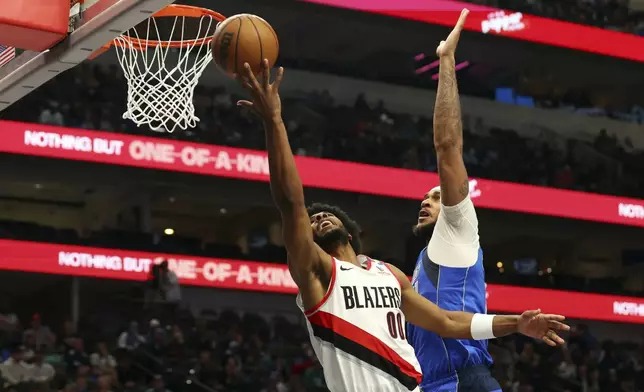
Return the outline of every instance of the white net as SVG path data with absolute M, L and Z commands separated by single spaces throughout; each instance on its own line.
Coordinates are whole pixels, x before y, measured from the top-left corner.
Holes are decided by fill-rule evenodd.
M 187 27 L 187 22 L 194 22 L 194 18 L 182 16 L 165 17 L 166 20 L 174 19 L 174 23 L 160 27 L 156 17 L 147 19 L 145 32 L 142 28 L 133 28 L 114 40 L 118 59 L 127 80 L 127 107 L 123 115 L 123 119 L 129 119 L 139 126 L 146 125 L 155 131 L 166 131 L 171 133 L 176 129 L 194 128 L 200 120 L 195 115 L 193 100 L 194 90 L 204 70 L 212 59 L 210 40 L 206 39 L 213 33 L 218 21 L 208 14 L 200 17 L 196 37 L 194 25 Z M 171 42 L 184 42 L 180 47 L 172 47 Z M 156 43 L 147 41 L 155 34 L 158 41 Z M 184 35 L 188 29 L 192 38 L 185 39 Z

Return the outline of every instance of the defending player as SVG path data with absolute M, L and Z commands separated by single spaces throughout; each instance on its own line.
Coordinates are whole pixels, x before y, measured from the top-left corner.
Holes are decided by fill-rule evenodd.
M 434 142 L 437 155 L 440 186 L 429 191 L 422 202 L 417 224 L 414 233 L 425 238 L 430 238 L 427 246 L 419 255 L 411 284 L 416 291 L 442 308 L 449 311 L 459 310 L 482 314 L 486 312 L 486 294 L 482 253 L 479 242 L 477 217 L 469 193 L 469 183 L 462 155 L 463 142 L 460 106 L 456 79 L 454 54 L 468 11 L 464 9 L 455 27 L 446 40 L 441 42 L 436 51 L 440 59 L 438 88 L 434 114 Z M 409 324 L 407 337 L 414 348 L 422 369 L 423 380 L 421 385 L 423 392 L 484 392 L 501 391 L 499 384 L 491 375 L 488 368 L 493 363 L 485 340 L 459 340 L 442 338 L 437 334 Z M 559 342 L 547 335 L 541 337 L 547 344 L 554 345 Z M 489 323 L 494 316 L 479 315 Z
M 240 101 L 238 105 L 249 108 L 259 115 L 264 122 L 270 171 L 270 182 L 273 199 L 281 214 L 284 241 L 287 249 L 289 270 L 299 289 L 297 303 L 305 315 L 313 347 L 323 368 L 327 385 L 331 391 L 363 392 L 370 391 L 418 391 L 421 378 L 420 367 L 413 350 L 405 338 L 405 318 L 411 323 L 446 337 L 462 339 L 487 338 L 518 332 L 537 338 L 547 335 L 558 343 L 563 343 L 554 330 L 567 329 L 562 316 L 541 314 L 537 311 L 528 311 L 520 316 L 497 316 L 493 320 L 484 315 L 443 310 L 416 293 L 405 275 L 398 269 L 385 263 L 367 258 L 361 263 L 357 257 L 360 247 L 358 226 L 340 208 L 316 204 L 306 211 L 303 188 L 281 116 L 281 105 L 278 90 L 283 74 L 283 68 L 279 70 L 274 83 L 270 84 L 270 71 L 266 60 L 263 64 L 261 83 L 257 80 L 246 63 L 243 77 L 236 77 L 251 94 L 253 101 Z

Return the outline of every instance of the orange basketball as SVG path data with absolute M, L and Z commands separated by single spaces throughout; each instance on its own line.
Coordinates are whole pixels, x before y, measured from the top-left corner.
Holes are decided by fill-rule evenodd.
M 240 14 L 232 16 L 221 22 L 217 28 L 212 41 L 212 51 L 214 60 L 218 67 L 229 75 L 242 73 L 244 63 L 248 62 L 255 74 L 261 69 L 261 61 L 267 58 L 271 67 L 275 64 L 279 51 L 279 42 L 276 34 L 272 27 L 263 19 L 257 16 L 249 14 Z

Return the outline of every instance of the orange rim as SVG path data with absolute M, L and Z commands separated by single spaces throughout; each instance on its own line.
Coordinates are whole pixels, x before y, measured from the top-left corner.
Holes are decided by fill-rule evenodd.
M 213 38 L 212 36 L 202 38 L 185 40 L 166 41 L 150 40 L 123 35 L 123 39 L 129 42 L 129 45 L 121 41 L 114 40 L 104 46 L 107 48 L 113 46 L 117 46 L 130 48 L 138 50 L 144 50 L 150 47 L 175 48 L 179 48 L 189 46 L 196 46 L 208 44 Z M 200 18 L 205 16 L 209 16 L 220 22 L 226 19 L 222 14 L 208 9 L 199 7 L 184 5 L 171 4 L 151 16 L 151 18 L 164 17 L 178 17 L 180 16 L 192 18 Z

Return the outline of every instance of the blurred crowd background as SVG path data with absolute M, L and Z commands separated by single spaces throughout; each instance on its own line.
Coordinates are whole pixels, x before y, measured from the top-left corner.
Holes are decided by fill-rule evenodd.
M 130 295 L 82 298 L 93 309 L 75 320 L 65 306 L 43 305 L 46 299 L 25 302 L 0 286 L 0 391 L 27 392 L 322 392 L 327 390 L 301 318 L 290 314 L 256 314 L 226 307 L 196 311 L 182 300 L 172 273 L 160 273 L 134 289 Z M 581 191 L 644 198 L 644 152 L 630 139 L 593 125 L 592 118 L 619 120 L 626 126 L 644 123 L 644 101 L 638 92 L 562 83 L 552 76 L 556 71 L 538 66 L 504 74 L 503 83 L 490 84 L 474 71 L 458 74 L 461 94 L 498 101 L 501 87 L 523 96 L 528 106 L 586 116 L 592 140 L 556 135 L 558 143 L 551 143 L 551 132 L 530 137 L 516 130 L 491 126 L 485 117 L 464 115 L 464 158 L 470 176 Z M 83 63 L 49 82 L 2 113 L 3 119 L 264 150 L 264 135 L 258 120 L 235 106 L 239 91 L 226 86 L 199 85 L 195 92 L 196 115 L 201 119 L 197 128 L 170 134 L 137 127 L 122 118 L 127 85 L 117 65 Z M 434 172 L 437 168 L 432 136 L 432 102 L 427 103 L 427 116 L 391 110 L 385 102 L 374 102 L 365 90 L 351 105 L 343 104 L 326 89 L 308 90 L 303 86 L 300 92 L 282 95 L 284 117 L 293 151 L 300 155 Z M 615 323 L 613 340 L 596 337 L 591 326 L 575 320 L 566 345 L 556 349 L 516 336 L 489 341 L 495 363 L 492 371 L 507 392 L 644 392 L 644 335 L 624 337 Z M 285 263 L 285 248 L 268 240 L 267 227 L 256 228 L 262 235 L 248 234 L 250 246 L 243 250 L 237 245 L 181 235 L 165 236 L 138 230 L 104 229 L 81 233 L 74 229 L 14 219 L 0 219 L 0 238 L 235 259 Z M 624 0 L 523 0 L 467 0 L 476 3 L 644 36 L 644 14 Z M 609 293 L 626 293 L 622 279 L 549 275 L 527 276 L 503 275 L 501 267 L 488 273 L 488 282 Z M 284 56 L 283 64 L 302 69 L 325 70 L 377 80 L 379 68 L 339 68 L 306 59 Z M 433 88 L 436 81 L 419 79 L 411 73 L 405 77 L 391 77 L 387 80 Z M 415 250 L 396 256 L 414 261 Z M 404 261 L 387 256 L 387 260 L 403 266 Z M 171 286 L 174 294 L 159 290 Z
M 514 130 L 486 126 L 485 119 L 464 117 L 465 160 L 470 176 L 599 193 L 644 197 L 644 178 L 639 174 L 644 167 L 644 153 L 634 148 L 628 140 L 624 143 L 602 129 L 587 130 L 597 135 L 593 142 L 567 138 L 560 148 L 553 148 L 545 139 L 524 137 Z M 283 111 L 293 152 L 302 155 L 435 172 L 437 168 L 433 142 L 432 118 L 388 111 L 383 102 L 370 106 L 363 94 L 358 96 L 353 106 L 338 105 L 327 91 L 305 91 L 295 97 L 283 96 Z M 15 105 L 6 111 L 5 118 L 79 128 L 147 135 L 152 131 L 145 127 L 136 127 L 121 117 L 126 97 L 126 84 L 119 68 L 81 64 L 40 88 L 37 94 L 28 95 L 19 105 Z M 195 129 L 172 133 L 158 132 L 154 136 L 227 146 L 265 150 L 263 129 L 253 115 L 236 107 L 236 101 L 242 97 L 221 87 L 198 86 L 195 93 L 196 114 L 201 120 Z M 432 103 L 428 103 L 428 114 L 433 111 Z M 587 159 L 589 149 L 593 159 Z
M 184 310 L 157 313 L 152 309 L 143 311 L 124 302 L 102 306 L 76 325 L 62 317 L 54 323 L 21 309 L 22 318 L 11 311 L 0 313 L 0 342 L 2 349 L 2 391 L 46 392 L 51 391 L 78 392 L 103 392 L 116 391 L 139 392 L 195 391 L 268 392 L 322 392 L 326 390 L 322 372 L 310 345 L 305 328 L 300 324 L 279 316 L 268 318 L 252 313 L 240 314 L 233 310 L 203 311 L 198 316 Z M 493 373 L 506 391 L 517 392 L 550 391 L 573 392 L 635 392 L 640 390 L 644 379 L 644 346 L 630 343 L 600 342 L 586 324 L 575 324 L 565 346 L 554 350 L 540 343 L 514 336 L 490 341 L 490 350 L 495 362 Z

